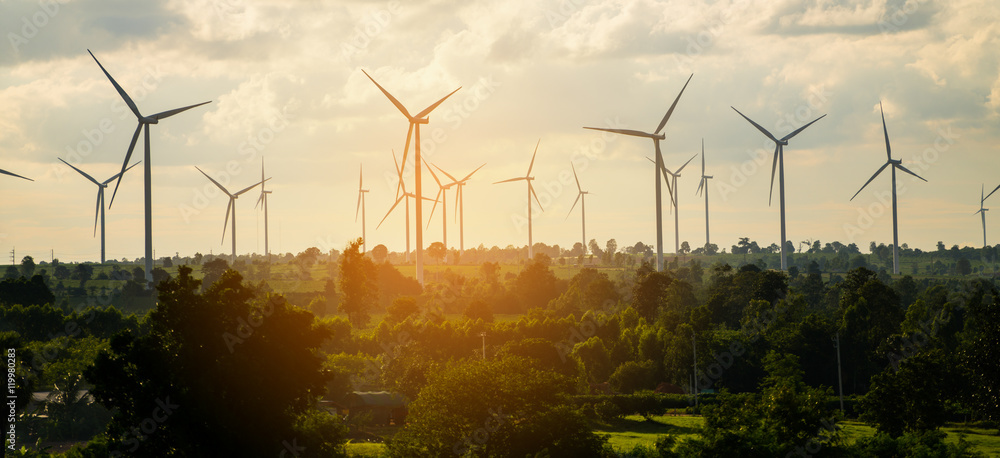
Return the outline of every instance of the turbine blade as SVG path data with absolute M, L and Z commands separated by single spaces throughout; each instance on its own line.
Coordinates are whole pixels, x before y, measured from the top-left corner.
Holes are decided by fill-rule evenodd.
M 692 73 L 673 102 L 666 114 L 659 124 L 654 132 L 657 134 L 662 130 L 670 117 L 676 106 L 680 98 L 694 74 Z
M 211 103 L 211 101 L 207 101 L 201 103 L 171 110 L 166 111 L 152 115 L 151 117 L 158 120 L 161 120 L 196 107 Z
M 102 198 L 104 190 L 104 187 L 100 187 L 97 195 L 95 215 L 94 232 L 94 237 L 96 237 L 96 232 L 99 216 L 100 215 Z
M 238 196 L 242 194 L 247 192 L 257 186 L 262 184 L 262 182 L 257 182 L 233 194 L 233 196 Z M 263 181 L 266 181 L 270 179 L 270 178 L 267 179 Z
M 679 175 L 681 173 L 682 169 L 686 167 L 694 158 L 698 156 L 697 152 L 694 156 L 693 156 L 678 169 L 676 173 L 675 171 L 675 175 Z
M 671 205 L 675 206 L 676 202 L 670 181 L 668 177 L 668 173 L 665 167 L 658 139 L 654 139 L 655 152 L 660 161 L 660 167 L 662 175 L 667 185 L 668 192 L 669 198 L 670 196 Z M 655 164 L 654 167 L 655 170 Z
M 124 90 L 107 71 L 88 48 L 88 52 L 99 66 L 103 72 L 111 82 L 124 101 L 137 118 L 143 118 L 136 105 L 126 92 Z
M 926 182 L 928 181 L 906 168 L 900 164 L 896 164 L 895 167 L 913 176 Z
M 567 215 L 564 221 L 567 219 L 575 208 L 575 206 L 579 201 L 583 194 L 582 193 L 578 193 L 577 197 Z
M 355 221 L 356 223 L 360 212 L 361 205 L 363 193 L 359 190 L 358 197 L 356 208 L 356 214 Z
M 544 210 L 536 193 L 533 187 L 529 181 L 528 185 L 530 194 L 532 195 L 538 204 L 540 210 L 544 211 Z
M 578 191 L 582 192 L 582 188 L 579 181 L 577 174 L 575 170 L 575 166 L 571 161 L 571 166 L 574 176 L 578 189 Z
M 85 177 L 96 185 L 100 186 L 103 185 L 93 178 L 93 177 L 74 166 L 70 164 L 61 158 L 57 158 L 62 162 Z
M 398 179 L 397 183 L 396 196 L 398 198 L 402 189 L 402 194 L 406 195 L 405 184 L 402 175 L 402 171 L 399 163 L 393 149 L 392 152 L 395 168 L 397 172 Z
M 120 176 L 124 173 L 138 165 L 142 161 L 137 161 L 137 162 L 128 167 L 124 172 L 120 172 L 101 183 L 102 185 L 106 185 Z
M 516 177 L 518 178 L 513 178 L 496 182 L 492 184 L 497 184 L 511 182 L 523 180 L 527 180 L 527 178 L 525 177 Z
M 883 127 L 885 141 L 886 147 L 887 158 L 891 160 L 891 150 L 887 132 L 887 129 L 884 117 L 884 112 L 882 108 L 882 104 L 880 100 L 880 111 Z
M 536 147 L 535 147 L 531 161 L 529 165 L 529 168 L 527 173 L 526 176 L 530 176 L 534 161 L 537 154 L 537 150 L 540 143 L 540 138 L 536 143 Z
M 653 138 L 655 134 L 651 134 L 635 130 L 627 129 L 615 129 L 605 128 L 583 127 L 585 129 L 615 133 L 632 136 L 647 138 Z
M 470 179 L 473 174 L 474 174 L 485 166 L 486 165 L 485 163 L 480 166 L 471 172 L 467 175 L 461 180 L 458 180 L 463 183 Z
M 34 181 L 33 179 L 27 178 L 23 176 L 12 173 L 5 170 L 0 169 L 0 174 L 3 174 L 15 177 L 24 179 L 30 181 Z
M 460 204 L 463 199 L 463 192 L 462 190 L 464 186 L 460 183 L 456 192 L 455 203 L 455 209 L 453 213 L 453 218 L 454 222 L 458 222 L 458 217 Z
M 387 96 L 392 103 L 411 121 L 414 119 L 400 102 L 370 76 L 366 71 L 362 70 L 365 75 L 380 89 L 383 94 Z
M 119 172 L 112 198 L 108 205 L 109 209 L 112 206 L 124 172 L 133 152 L 141 130 L 144 125 L 140 122 L 137 127 L 132 139 L 123 163 L 121 172 Z
M 791 133 L 787 135 L 780 140 L 785 141 L 790 139 L 814 123 L 826 116 L 826 113 L 807 124 L 797 129 Z
M 761 132 L 765 134 L 768 138 L 777 143 L 779 142 L 771 133 L 755 122 L 743 114 L 738 110 L 731 106 L 735 111 L 754 126 Z
M 377 230 L 381 225 L 392 212 L 398 205 L 401 201 L 407 197 L 405 194 L 398 197 L 395 202 L 390 208 L 386 214 L 376 227 Z
M 403 172 L 405 171 L 405 167 L 409 148 L 414 128 L 414 124 L 410 122 L 409 126 L 406 139 L 404 146 L 404 154 L 401 162 L 399 166 L 399 171 L 400 179 L 402 182 Z
M 359 171 L 359 192 L 363 187 L 363 164 L 360 164 Z
M 431 222 L 433 218 L 433 215 L 437 205 L 440 201 L 440 197 L 443 190 L 443 189 L 439 188 L 439 190 L 434 199 L 434 204 L 430 213 L 428 217 L 428 222 L 426 227 L 429 228 Z
M 773 190 L 775 173 L 777 169 L 778 156 L 781 152 L 781 147 L 780 143 L 776 143 L 776 147 L 774 153 L 774 157 L 772 167 L 772 171 L 769 192 L 769 205 L 770 207 L 773 195 Z
M 872 176 L 859 190 L 851 199 L 852 200 L 872 181 L 888 166 L 889 166 L 890 162 L 887 162 L 875 172 Z
M 422 158 L 423 159 L 421 159 L 424 165 L 430 172 L 433 178 L 439 187 L 439 188 L 443 186 L 442 185 L 436 174 L 434 172 L 432 168 L 427 164 L 426 160 Z
M 418 119 L 422 119 L 435 109 L 438 106 L 448 98 L 462 88 L 459 87 L 436 102 L 426 108 L 417 114 L 416 117 Z
M 974 215 L 981 213 L 983 210 L 981 209 L 980 210 L 976 210 L 978 211 L 974 212 L 973 216 Z
M 443 174 L 452 180 L 453 184 L 458 182 L 459 181 L 452 176 L 436 165 L 431 164 L 436 168 Z
M 254 208 L 257 209 L 265 198 L 265 196 L 266 194 L 262 191 L 256 203 Z
M 196 166 L 195 166 L 198 171 L 200 172 L 220 189 L 229 197 L 233 197 L 233 195 L 223 186 L 213 178 Z
M 234 198 L 230 197 L 229 202 L 227 205 L 227 210 L 224 223 L 224 227 L 222 235 L 222 242 L 224 242 L 225 236 L 230 214 L 230 212 L 233 208 Z
M 994 193 L 998 190 L 1000 190 L 1000 185 L 998 185 L 990 194 L 986 195 L 986 196 L 983 200 L 987 199 Z
M 699 183 L 699 185 L 696 191 L 696 195 L 701 196 L 701 193 L 704 186 L 706 182 L 706 178 L 702 177 Z

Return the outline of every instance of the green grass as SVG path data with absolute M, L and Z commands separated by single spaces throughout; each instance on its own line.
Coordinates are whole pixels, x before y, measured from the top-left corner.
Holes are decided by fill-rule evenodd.
M 969 427 L 962 425 L 951 425 L 941 429 L 948 434 L 945 440 L 948 443 L 957 443 L 960 437 L 964 436 L 965 440 L 974 445 L 975 449 L 987 456 L 1000 456 L 1000 437 L 995 429 L 988 429 Z M 863 423 L 848 420 L 840 423 L 844 430 L 844 438 L 847 443 L 853 443 L 862 438 L 875 436 L 875 429 Z
M 386 449 L 386 445 L 381 443 L 359 443 L 349 442 L 346 446 L 347 455 L 350 457 L 377 457 L 384 456 Z
M 673 435 L 680 440 L 699 436 L 699 430 L 703 425 L 703 418 L 699 416 L 654 416 L 649 422 L 640 416 L 632 415 L 615 421 L 610 424 L 595 428 L 595 433 L 608 436 L 608 443 L 617 451 L 622 452 L 629 451 L 638 445 L 653 446 L 659 436 L 667 434 Z

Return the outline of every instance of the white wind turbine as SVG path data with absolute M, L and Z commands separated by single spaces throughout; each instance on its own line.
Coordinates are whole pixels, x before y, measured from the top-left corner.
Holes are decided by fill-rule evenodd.
M 812 124 L 826 116 L 825 114 L 788 134 L 779 140 L 760 125 L 741 113 L 733 107 L 732 108 L 739 114 L 775 143 L 774 160 L 772 166 L 771 184 L 769 198 L 769 206 L 773 192 L 773 188 L 775 171 L 778 170 L 779 180 L 780 229 L 781 236 L 780 257 L 781 270 L 787 271 L 787 257 L 785 223 L 785 204 L 783 156 L 783 147 L 787 145 L 789 140 Z
M 268 262 L 270 261 L 270 257 L 268 241 L 269 240 L 268 231 L 268 200 L 267 196 L 273 192 L 269 190 L 265 190 L 264 183 L 266 181 L 264 171 L 264 162 L 262 156 L 262 172 L 260 184 L 261 186 L 261 194 L 255 206 L 255 210 L 259 206 L 261 206 L 264 213 L 265 233 L 265 252 Z
M 363 164 L 359 170 L 359 181 L 358 198 L 356 210 L 356 223 L 358 216 L 358 211 L 360 210 L 362 226 L 362 253 L 367 253 L 366 244 L 367 242 L 365 225 L 366 221 L 365 214 L 365 194 L 370 191 L 363 188 Z
M 405 182 L 402 175 L 402 169 L 399 164 L 393 150 L 393 157 L 398 179 L 397 192 L 397 197 L 394 203 L 383 218 L 376 227 L 377 230 L 381 225 L 398 205 L 402 201 L 405 207 L 405 219 L 406 243 L 405 262 L 410 263 L 410 205 L 409 200 L 418 198 L 415 194 L 406 191 Z M 422 196 L 421 199 L 430 201 L 431 199 Z
M 235 263 L 236 259 L 236 212 L 235 207 L 236 199 L 241 195 L 249 191 L 255 187 L 270 179 L 270 178 L 263 180 L 245 188 L 235 193 L 231 193 L 217 181 L 199 168 L 195 168 L 200 172 L 228 196 L 229 198 L 222 237 L 222 241 L 224 241 L 226 226 L 229 222 L 230 218 L 230 214 L 232 214 L 231 243 L 232 249 L 232 259 L 231 263 Z
M 482 168 L 485 164 L 483 164 L 460 180 L 457 180 L 452 176 L 439 167 L 433 166 L 436 168 L 450 179 L 457 188 L 455 197 L 456 217 L 459 223 L 460 229 L 460 254 L 464 254 L 464 193 L 463 189 L 472 175 Z
M 567 214 L 567 220 L 578 202 L 581 204 L 582 230 L 582 240 L 585 253 L 587 248 L 586 235 L 585 201 L 585 195 L 589 194 L 589 191 L 583 191 L 581 186 L 575 169 L 575 165 L 571 161 L 571 165 L 578 190 L 578 194 L 576 199 L 570 210 Z
M 693 76 L 693 73 L 688 79 L 654 132 L 650 133 L 626 129 L 616 129 L 584 127 L 586 129 L 604 131 L 626 135 L 640 137 L 649 138 L 653 140 L 655 151 L 655 161 L 654 172 L 656 208 L 655 207 L 657 241 L 657 271 L 662 271 L 663 261 L 662 214 L 660 177 L 661 169 L 663 166 L 663 158 L 660 149 L 660 141 L 665 139 L 665 135 L 661 133 L 671 115 L 686 87 Z M 674 196 L 668 181 L 668 192 L 672 201 Z
M 106 241 L 105 219 L 104 192 L 110 182 L 118 178 L 121 172 L 113 176 L 102 182 L 99 182 L 90 175 L 84 172 L 78 168 L 59 158 L 59 160 L 76 171 L 96 185 L 98 186 L 98 191 L 96 205 L 94 233 L 96 237 L 97 224 L 99 218 L 101 231 L 101 263 L 104 264 L 106 260 L 105 255 L 105 239 Z M 127 171 L 136 166 L 138 162 L 125 169 Z
M 429 228 L 435 210 L 438 202 L 442 203 L 442 219 L 443 243 L 446 249 L 448 248 L 447 239 L 447 229 L 446 210 L 447 206 L 446 201 L 446 191 L 458 183 L 453 178 L 451 183 L 443 184 L 442 183 L 429 165 L 424 160 L 424 164 L 431 173 L 433 178 L 440 189 L 435 197 L 435 202 L 429 215 L 427 226 Z
M 527 172 L 524 177 L 518 177 L 500 181 L 493 183 L 495 184 L 518 181 L 524 180 L 527 184 L 528 202 L 527 200 L 528 218 L 528 256 L 529 260 L 533 259 L 532 222 L 532 217 L 531 200 L 533 196 L 538 205 L 539 205 L 540 210 L 542 206 L 533 188 L 532 182 L 535 178 L 531 176 L 531 172 L 540 140 L 537 143 Z
M 679 253 L 680 244 L 679 243 L 679 208 L 678 204 L 679 196 L 679 191 L 677 185 L 677 179 L 683 169 L 689 163 L 698 155 L 696 154 L 674 172 L 672 172 L 668 169 L 666 169 L 662 162 L 660 164 L 665 180 L 672 180 L 673 196 L 673 204 L 675 219 L 675 254 Z M 669 175 L 670 178 L 666 177 Z
M 109 206 L 111 207 L 123 174 L 130 160 L 141 130 L 145 127 L 144 144 L 144 206 L 145 228 L 145 272 L 147 284 L 152 283 L 153 254 L 152 249 L 152 212 L 150 144 L 149 125 L 158 124 L 160 120 L 164 119 L 195 107 L 210 103 L 206 102 L 166 111 L 149 116 L 143 116 L 131 98 L 104 68 L 90 50 L 87 51 L 97 63 L 131 111 L 136 116 L 138 123 L 123 163 Z
M 405 144 L 402 165 L 405 169 L 406 161 L 412 133 L 414 137 L 415 167 L 416 217 L 417 221 L 416 228 L 416 278 L 422 286 L 424 282 L 423 261 L 422 191 L 421 158 L 420 125 L 429 123 L 428 115 L 445 100 L 460 89 L 461 87 L 450 93 L 415 115 L 411 115 L 407 109 L 393 96 L 373 79 L 370 75 L 362 71 L 409 121 L 409 126 Z
M 984 208 L 984 202 L 986 197 L 984 197 L 984 184 L 981 190 L 981 200 L 980 209 L 973 214 L 981 214 L 982 218 L 982 222 L 984 242 L 984 247 L 988 246 L 987 245 L 985 212 L 989 210 L 988 208 Z
M 893 274 L 899 275 L 899 264 L 898 251 L 899 247 L 898 238 L 896 183 L 896 168 L 926 182 L 926 180 L 901 165 L 901 160 L 893 160 L 891 157 L 891 150 L 884 118 L 884 114 L 880 101 L 880 110 L 882 121 L 886 148 L 887 162 L 875 172 L 871 178 L 867 181 L 851 199 L 852 200 L 876 177 L 887 167 L 892 166 L 891 173 L 892 197 L 893 229 Z
M 706 250 L 710 243 L 709 218 L 709 210 L 708 187 L 708 180 L 713 178 L 713 176 L 707 176 L 705 172 L 704 145 L 704 141 L 702 141 L 701 163 L 702 167 L 701 178 L 697 192 L 698 196 L 704 191 L 705 203 L 706 227 Z

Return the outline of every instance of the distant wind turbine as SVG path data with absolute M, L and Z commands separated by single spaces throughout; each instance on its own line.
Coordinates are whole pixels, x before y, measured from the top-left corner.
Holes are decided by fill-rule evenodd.
M 587 248 L 586 237 L 585 197 L 590 192 L 583 191 L 579 181 L 578 176 L 575 170 L 575 166 L 571 161 L 571 165 L 578 190 L 578 194 L 576 199 L 570 210 L 567 214 L 567 220 L 578 201 L 581 205 L 582 229 L 582 238 L 584 250 L 585 252 Z
M 267 196 L 273 192 L 269 190 L 265 190 L 264 183 L 266 181 L 264 173 L 264 162 L 262 156 L 262 172 L 260 184 L 261 186 L 261 193 L 259 199 L 255 205 L 255 209 L 261 205 L 264 213 L 265 231 L 265 252 L 268 262 L 270 261 L 270 257 L 268 241 L 269 241 L 268 228 L 268 200 Z
M 540 138 L 537 143 L 527 172 L 524 177 L 517 177 L 493 183 L 495 184 L 518 181 L 524 180 L 527 184 L 528 200 L 528 258 L 533 260 L 532 223 L 532 219 L 531 200 L 533 196 L 538 205 L 539 205 L 540 210 L 542 206 L 535 192 L 531 183 L 535 178 L 531 176 L 531 172 L 537 151 L 538 145 L 540 142 Z
M 984 184 L 981 190 L 981 200 L 980 209 L 973 214 L 981 214 L 982 218 L 982 222 L 984 242 L 984 247 L 988 246 L 987 245 L 985 212 L 989 210 L 988 208 L 984 208 L 984 202 L 986 197 L 984 197 Z
M 138 125 L 134 133 L 115 186 L 109 208 L 113 205 L 114 198 L 121 180 L 121 176 L 125 171 L 129 162 L 141 130 L 145 125 L 144 147 L 144 186 L 145 228 L 145 272 L 147 284 L 152 283 L 153 254 L 152 243 L 152 214 L 150 146 L 149 125 L 156 124 L 161 120 L 193 108 L 209 103 L 205 102 L 162 112 L 149 116 L 143 116 L 131 98 L 104 68 L 90 50 L 87 51 L 94 59 L 132 112 L 137 117 Z
M 428 165 L 424 160 L 424 164 L 431 173 L 433 178 L 439 187 L 439 191 L 435 197 L 435 202 L 433 206 L 428 219 L 427 226 L 429 228 L 435 210 L 439 201 L 442 205 L 442 219 L 443 243 L 446 248 L 448 247 L 447 242 L 446 196 L 446 191 L 456 184 L 454 178 L 451 183 L 443 184 L 434 172 L 430 165 Z
M 200 172 L 228 196 L 229 198 L 222 237 L 224 243 L 225 230 L 230 218 L 230 213 L 232 216 L 231 241 L 232 249 L 232 263 L 236 263 L 236 212 L 235 207 L 236 199 L 241 195 L 249 191 L 255 187 L 270 179 L 270 178 L 263 180 L 245 188 L 235 193 L 231 193 L 217 181 L 199 168 L 195 168 Z
M 421 158 L 420 125 L 429 123 L 428 115 L 445 100 L 460 89 L 461 87 L 453 91 L 415 115 L 411 115 L 407 109 L 393 96 L 369 75 L 362 71 L 409 121 L 409 126 L 405 144 L 402 165 L 404 169 L 406 162 L 412 133 L 414 138 L 415 166 L 416 217 L 417 221 L 416 228 L 416 278 L 422 286 L 424 282 L 423 261 L 422 185 L 421 176 Z
M 891 150 L 886 127 L 882 106 L 880 101 L 880 110 L 882 121 L 886 148 L 887 162 L 875 172 L 872 176 L 859 190 L 851 199 L 855 197 L 887 167 L 892 166 L 891 173 L 892 197 L 893 229 L 893 274 L 899 275 L 899 264 L 898 251 L 899 247 L 898 238 L 896 182 L 896 168 L 926 182 L 926 180 L 901 165 L 901 160 L 893 160 L 891 157 Z
M 656 205 L 655 213 L 656 219 L 657 245 L 657 271 L 662 271 L 663 261 L 662 215 L 660 174 L 663 167 L 663 158 L 660 149 L 660 141 L 665 139 L 665 135 L 661 133 L 693 75 L 693 73 L 688 79 L 683 87 L 653 133 L 648 133 L 634 130 L 624 129 L 611 129 L 605 128 L 583 127 L 586 129 L 603 131 L 638 137 L 649 138 L 653 140 L 655 151 L 655 183 Z M 668 182 L 668 189 L 672 202 L 674 195 Z
M 9 172 L 5 170 L 0 169 L 0 174 L 3 174 L 15 177 L 24 179 L 29 181 L 33 181 L 35 180 L 26 177 Z
M 367 253 L 366 246 L 367 240 L 366 235 L 365 224 L 366 220 L 365 215 L 365 194 L 370 191 L 363 188 L 363 164 L 359 170 L 359 181 L 358 198 L 356 210 L 356 223 L 358 216 L 358 211 L 360 210 L 362 226 L 362 253 Z
M 785 213 L 784 175 L 783 160 L 783 147 L 787 145 L 789 140 L 809 126 L 826 116 L 825 114 L 788 134 L 779 140 L 760 125 L 741 113 L 733 107 L 732 108 L 745 119 L 776 144 L 772 167 L 771 184 L 769 198 L 769 206 L 773 192 L 773 188 L 775 171 L 778 170 L 779 180 L 780 224 L 781 239 L 780 252 L 780 258 L 781 270 L 787 271 L 787 250 L 786 246 Z
M 411 192 L 406 192 L 405 182 L 402 175 L 402 169 L 396 158 L 394 151 L 393 156 L 398 178 L 397 195 L 397 199 L 377 226 L 377 230 L 381 225 L 398 205 L 400 202 L 404 202 L 405 210 L 406 249 L 405 256 L 405 262 L 409 263 L 410 259 L 410 214 L 409 210 L 410 206 L 409 199 L 416 199 L 416 195 Z M 422 196 L 421 199 L 430 201 L 431 199 Z
M 681 171 L 697 156 L 697 154 L 692 157 L 674 172 L 666 169 L 662 162 L 660 163 L 665 180 L 672 180 L 673 196 L 673 203 L 675 219 L 675 254 L 679 253 L 680 246 L 679 241 L 679 208 L 678 204 L 679 198 L 679 192 L 677 184 L 677 179 L 680 175 Z M 668 174 L 670 178 L 667 178 Z
M 436 168 L 450 179 L 457 188 L 456 191 L 455 202 L 456 219 L 458 220 L 460 229 L 460 254 L 464 254 L 464 193 L 463 189 L 472 175 L 486 165 L 484 163 L 460 180 L 457 180 L 452 176 L 439 167 L 433 166 Z
M 116 174 L 103 182 L 99 182 L 90 175 L 84 172 L 78 168 L 59 158 L 59 160 L 79 173 L 96 185 L 98 186 L 98 190 L 95 217 L 95 225 L 94 234 L 96 234 L 98 219 L 100 220 L 101 236 L 101 263 L 104 264 L 106 260 L 105 257 L 105 218 L 104 191 L 110 182 L 116 179 L 121 173 Z M 126 168 L 126 171 L 138 165 L 138 162 Z
M 706 250 L 710 243 L 709 218 L 708 180 L 713 178 L 713 176 L 707 176 L 705 170 L 704 145 L 704 141 L 702 138 L 702 144 L 701 163 L 702 167 L 701 178 L 697 192 L 699 196 L 704 191 L 705 203 L 706 227 Z

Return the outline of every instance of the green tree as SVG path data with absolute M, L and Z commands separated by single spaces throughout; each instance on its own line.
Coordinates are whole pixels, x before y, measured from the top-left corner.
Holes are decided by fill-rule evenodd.
M 343 294 L 339 306 L 340 311 L 348 315 L 349 320 L 355 327 L 364 328 L 370 319 L 370 311 L 378 301 L 379 292 L 377 287 L 378 283 L 378 270 L 374 263 L 360 252 L 362 241 L 360 238 L 349 243 L 339 260 L 340 264 L 340 288 Z
M 375 263 L 378 264 L 384 263 L 387 258 L 388 254 L 388 248 L 383 244 L 378 244 L 380 245 L 375 246 L 371 252 L 372 257 Z
M 103 352 L 84 375 L 95 385 L 91 392 L 99 402 L 116 411 L 105 434 L 109 451 L 141 457 L 275 456 L 298 438 L 318 450 L 323 447 L 318 440 L 328 441 L 337 454 L 346 432 L 332 417 L 312 410 L 316 399 L 323 392 L 326 379 L 316 350 L 329 335 L 325 329 L 315 326 L 312 315 L 287 304 L 281 296 L 260 297 L 243 283 L 238 272 L 228 271 L 213 285 L 199 295 L 200 281 L 193 278 L 189 267 L 181 266 L 177 278 L 159 285 L 159 303 L 147 318 L 148 334 L 139 337 L 127 331 L 112 338 L 108 352 Z
M 609 384 L 615 391 L 623 393 L 630 394 L 638 390 L 649 390 L 654 388 L 656 367 L 654 362 L 648 360 L 642 362 L 628 361 L 619 366 L 609 378 Z
M 582 413 L 569 407 L 566 395 L 573 388 L 570 379 L 555 373 L 542 370 L 523 358 L 508 357 L 503 359 L 477 360 L 457 363 L 435 375 L 409 407 L 410 413 L 405 427 L 395 435 L 389 446 L 389 455 L 405 457 L 478 456 L 505 457 L 550 456 L 601 457 L 604 439 L 594 434 Z
M 447 249 L 442 242 L 432 242 L 427 248 L 427 254 L 432 258 L 436 259 L 440 265 L 447 254 Z
M 556 283 L 557 279 L 549 267 L 551 259 L 543 253 L 537 253 L 535 257 L 515 278 L 513 286 L 513 291 L 524 305 L 524 310 L 529 310 L 537 308 L 543 308 L 553 299 L 557 296 Z
M 947 402 L 957 400 L 960 396 L 960 387 L 964 385 L 961 373 L 956 369 L 957 365 L 938 348 L 924 352 L 920 352 L 902 361 L 899 365 L 898 371 L 890 367 L 873 377 L 870 390 L 863 398 L 861 419 L 876 426 L 879 431 L 897 438 L 907 432 L 920 432 L 939 429 L 947 419 Z
M 415 298 L 411 296 L 404 296 L 395 298 L 387 309 L 388 319 L 393 322 L 402 322 L 407 318 L 420 312 Z
M 472 320 L 482 319 L 485 322 L 489 323 L 493 322 L 494 318 L 492 309 L 487 302 L 480 299 L 472 300 L 464 311 L 464 316 Z
M 24 256 L 21 262 L 20 269 L 22 275 L 26 278 L 31 278 L 34 274 L 36 266 L 35 262 L 31 256 Z
M 206 289 L 215 283 L 229 268 L 228 262 L 221 258 L 216 258 L 201 265 L 203 275 L 202 284 L 202 288 Z M 141 276 L 136 278 L 138 280 L 142 278 Z

